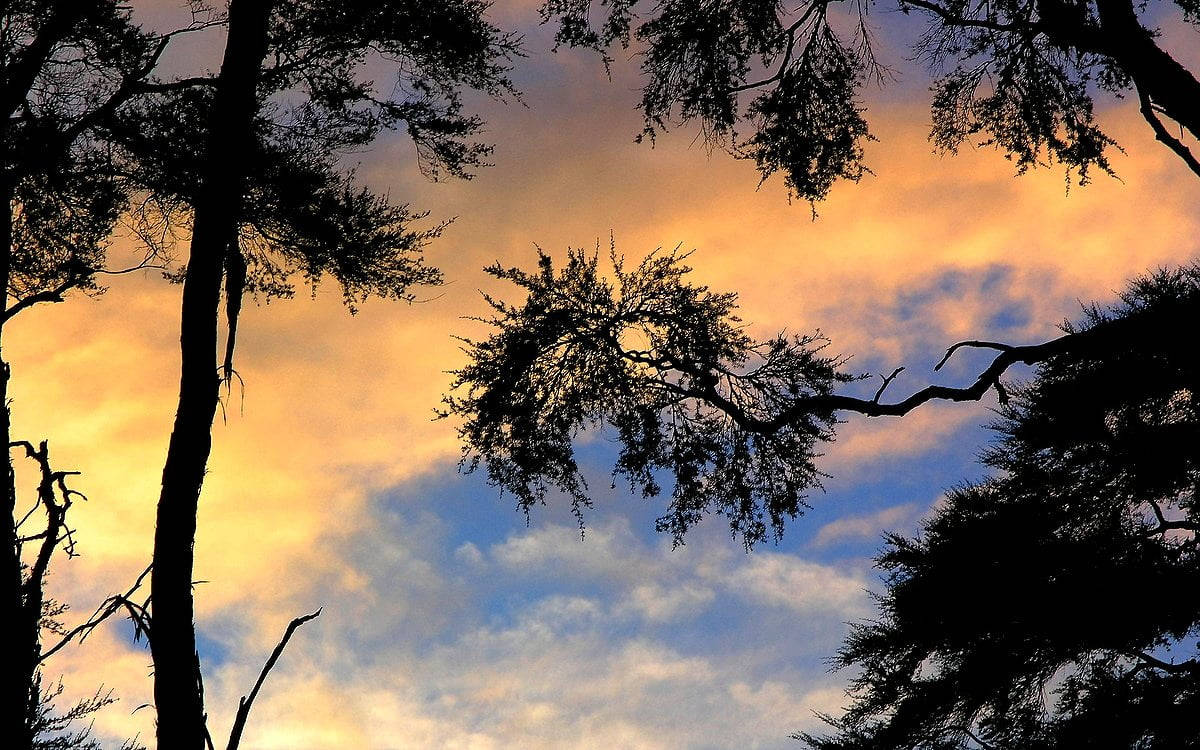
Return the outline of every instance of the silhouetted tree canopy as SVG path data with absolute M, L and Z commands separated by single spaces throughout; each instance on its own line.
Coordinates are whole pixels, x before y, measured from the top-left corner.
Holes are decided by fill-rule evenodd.
M 210 744 L 194 623 L 193 568 L 198 506 L 212 444 L 212 426 L 219 400 L 219 369 L 230 383 L 238 320 L 244 293 L 287 297 L 300 279 L 314 286 L 326 275 L 336 279 L 350 308 L 369 296 L 409 299 L 411 286 L 439 281 L 439 272 L 425 265 L 419 251 L 442 227 L 413 227 L 420 215 L 360 185 L 344 162 L 348 152 L 371 142 L 383 129 L 405 128 L 428 175 L 468 177 L 490 150 L 472 139 L 483 123 L 463 112 L 461 96 L 468 90 L 498 97 L 512 92 L 505 70 L 518 49 L 516 40 L 485 19 L 486 4 L 477 0 L 312 2 L 305 0 L 229 0 L 224 53 L 219 74 L 149 84 L 143 106 L 109 117 L 108 124 L 134 179 L 154 196 L 148 224 L 170 226 L 182 219 L 191 225 L 187 265 L 176 274 L 182 280 L 180 390 L 157 509 L 149 610 L 158 747 L 199 749 Z M 315 616 L 296 619 L 242 703 L 227 747 L 237 748 L 253 699 L 292 631 Z M 215 362 L 222 295 L 227 322 L 224 363 Z M 390 79 L 377 85 L 368 75 L 384 70 Z
M 827 343 L 819 334 L 755 341 L 745 333 L 733 313 L 735 296 L 686 283 L 685 255 L 657 252 L 629 271 L 613 253 L 613 281 L 604 279 L 596 256 L 573 250 L 560 272 L 543 253 L 536 274 L 494 266 L 488 272 L 521 286 L 529 298 L 520 308 L 489 298 L 498 332 L 484 342 L 467 342 L 472 362 L 454 375 L 463 395 L 445 398 L 449 411 L 468 417 L 459 433 L 468 447 L 466 462 L 472 469 L 482 460 L 491 481 L 514 494 L 524 509 L 543 502 L 550 486 L 568 492 L 577 516 L 589 505 L 586 485 L 575 460 L 573 440 L 585 429 L 607 425 L 616 430 L 622 446 L 615 470 L 647 498 L 660 494 L 663 470 L 674 478 L 669 508 L 657 525 L 677 540 L 708 511 L 723 514 L 748 546 L 782 530 L 784 521 L 804 508 L 806 492 L 821 482 L 814 461 L 817 445 L 832 438 L 833 408 L 815 409 L 769 433 L 747 428 L 771 417 L 797 398 L 826 395 L 854 377 L 841 371 L 841 360 L 822 353 Z
M 372 0 L 335 4 L 294 0 L 275 3 L 268 29 L 268 51 L 257 87 L 258 102 L 236 240 L 245 269 L 244 290 L 264 297 L 292 295 L 296 278 L 313 285 L 325 274 L 339 281 L 350 307 L 370 296 L 411 299 L 411 287 L 440 281 L 439 271 L 423 263 L 420 250 L 443 230 L 443 223 L 417 226 L 426 215 L 368 190 L 342 163 L 343 158 L 387 130 L 402 129 L 412 138 L 422 168 L 428 176 L 468 178 L 485 163 L 492 147 L 474 140 L 484 122 L 462 110 L 464 89 L 495 96 L 514 95 L 506 67 L 519 52 L 518 39 L 494 27 L 483 15 L 487 5 L 473 0 L 446 2 L 380 2 Z M 154 96 L 110 123 L 116 139 L 124 143 L 135 179 L 154 191 L 154 210 L 178 223 L 196 206 L 207 160 L 206 132 L 217 85 L 216 77 L 200 77 L 148 87 Z M 373 71 L 387 70 L 392 79 L 376 82 L 364 74 L 369 65 Z
M 550 487 L 567 492 L 577 515 L 588 505 L 587 487 L 576 463 L 573 442 L 586 430 L 607 425 L 615 431 L 621 450 L 614 470 L 645 496 L 657 496 L 669 482 L 670 504 L 657 526 L 680 542 L 688 529 L 708 512 L 724 515 L 747 546 L 782 533 L 785 522 L 805 509 L 807 492 L 819 487 L 823 475 L 816 464 L 821 443 L 833 440 L 839 411 L 872 417 L 901 416 L 931 400 L 974 401 L 995 388 L 1002 406 L 1010 398 L 1001 376 L 1016 363 L 1035 364 L 1066 352 L 1083 360 L 1118 358 L 1131 338 L 1152 339 L 1200 313 L 1200 301 L 1187 296 L 1179 310 L 1160 303 L 1132 315 L 1096 317 L 1092 324 L 1043 343 L 1019 346 L 987 341 L 963 341 L 949 348 L 936 370 L 963 346 L 1000 352 L 971 384 L 961 387 L 929 385 L 895 401 L 883 398 L 898 371 L 886 379 L 871 399 L 848 395 L 838 388 L 860 377 L 844 369 L 845 359 L 825 353 L 830 342 L 818 333 L 757 340 L 747 334 L 735 313 L 735 297 L 688 283 L 684 254 L 655 253 L 631 270 L 613 252 L 611 281 L 600 271 L 597 256 L 570 250 L 566 264 L 557 272 L 548 256 L 541 253 L 536 274 L 492 265 L 487 271 L 520 287 L 528 296 L 518 306 L 487 297 L 496 314 L 485 320 L 497 330 L 483 341 L 465 341 L 469 362 L 456 375 L 444 414 L 462 416 L 463 466 L 469 470 L 484 466 L 491 482 L 515 495 L 524 510 L 544 501 Z
M 104 268 L 107 242 L 130 197 L 130 187 L 112 158 L 111 146 L 98 126 L 106 116 L 133 98 L 170 38 L 143 32 L 131 19 L 128 9 L 113 3 L 7 2 L 0 14 L 5 31 L 0 37 L 0 106 L 5 120 L 0 125 L 0 177 L 11 215 L 6 235 L 10 245 L 6 292 L 15 309 L 5 317 L 38 302 L 58 300 L 71 288 L 96 289 L 95 274 Z
M 669 0 L 657 4 L 635 0 L 545 0 L 541 9 L 543 20 L 556 22 L 558 43 L 604 51 L 616 46 L 642 50 L 644 136 L 652 138 L 674 123 L 697 123 L 706 141 L 755 162 L 764 179 L 780 171 L 789 190 L 810 202 L 825 198 L 836 179 L 859 180 L 866 171 L 862 144 L 871 138 L 860 93 L 864 85 L 889 79 L 887 62 L 876 59 L 870 24 L 892 24 L 891 7 L 870 19 L 871 1 L 782 3 L 777 0 Z M 1092 167 L 1111 172 L 1108 156 L 1114 143 L 1093 120 L 1096 94 L 1133 95 L 1156 136 L 1200 174 L 1200 164 L 1165 124 L 1164 116 L 1200 137 L 1200 82 L 1159 43 L 1155 23 L 1195 24 L 1197 9 L 1193 0 L 1165 3 L 1128 0 L 1004 0 L 995 3 L 964 0 L 896 0 L 901 13 L 917 12 L 929 19 L 927 30 L 913 43 L 913 54 L 934 72 L 931 137 L 937 149 L 952 151 L 967 142 L 995 145 L 1022 171 L 1053 160 L 1085 182 Z
M 802 736 L 811 748 L 1187 748 L 1200 746 L 1200 663 L 1196 640 L 1200 630 L 1198 531 L 1200 527 L 1200 358 L 1190 337 L 1169 326 L 1148 328 L 1103 359 L 1061 353 L 1041 363 L 1033 380 L 1017 387 L 994 427 L 1000 437 L 982 456 L 993 477 L 952 490 L 915 539 L 891 534 L 877 564 L 888 574 L 878 620 L 856 626 L 836 660 L 853 671 L 852 704 L 831 737 Z M 1080 330 L 1154 313 L 1181 314 L 1178 321 L 1193 321 L 1200 298 L 1200 267 L 1145 277 L 1132 285 L 1117 308 L 1089 310 Z
M 19 314 L 40 303 L 60 302 L 73 288 L 98 292 L 97 275 L 109 272 L 105 267 L 108 243 L 135 190 L 103 125 L 107 119 L 144 93 L 148 77 L 173 37 L 202 28 L 203 23 L 164 34 L 148 34 L 132 20 L 129 8 L 116 2 L 46 2 L 5 2 L 0 13 L 0 200 L 6 206 L 0 217 L 0 286 L 5 296 L 0 332 Z M 74 556 L 74 538 L 67 523 L 67 510 L 80 493 L 68 487 L 66 477 L 76 473 L 52 470 L 45 441 L 38 446 L 10 434 L 8 387 L 10 364 L 0 355 L 0 436 L 10 455 L 0 475 L 2 555 L 0 579 L 0 613 L 10 635 L 0 692 L 5 711 L 0 712 L 0 736 L 13 747 L 95 747 L 84 724 L 91 714 L 114 699 L 103 693 L 59 711 L 51 705 L 61 687 L 42 689 L 44 660 L 96 625 L 65 631 L 55 619 L 66 610 L 44 592 L 53 559 Z M 11 460 L 12 450 L 23 451 L 40 469 L 36 492 L 17 491 Z

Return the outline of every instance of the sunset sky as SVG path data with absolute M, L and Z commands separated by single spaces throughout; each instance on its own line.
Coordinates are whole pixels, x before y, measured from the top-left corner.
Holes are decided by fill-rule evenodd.
M 481 271 L 491 261 L 530 267 L 538 247 L 560 259 L 570 247 L 616 246 L 633 259 L 659 247 L 693 249 L 694 280 L 740 296 L 740 315 L 755 334 L 821 329 L 858 372 L 877 373 L 908 367 L 889 391 L 896 397 L 931 382 L 966 383 L 987 355 L 966 353 L 940 374 L 931 369 L 948 344 L 965 337 L 1025 343 L 1047 339 L 1087 301 L 1109 301 L 1131 275 L 1200 255 L 1200 181 L 1153 138 L 1132 104 L 1107 101 L 1097 115 L 1128 153 L 1113 155 L 1119 180 L 1096 174 L 1093 185 L 1069 187 L 1057 166 L 1016 178 L 1012 163 L 988 148 L 944 158 L 930 153 L 927 73 L 907 59 L 912 20 L 883 35 L 879 54 L 897 70 L 898 80 L 865 101 L 877 141 L 867 147 L 870 174 L 859 184 L 839 183 L 815 220 L 807 203 L 790 203 L 780 180 L 760 184 L 752 165 L 706 150 L 687 126 L 649 146 L 636 144 L 637 60 L 618 59 L 610 81 L 596 55 L 552 48 L 551 31 L 538 25 L 535 3 L 494 7 L 496 23 L 525 33 L 527 55 L 512 71 L 525 102 L 471 101 L 487 122 L 495 165 L 468 182 L 431 183 L 420 174 L 407 139 L 395 134 L 346 159 L 371 186 L 454 224 L 426 252 L 448 280 L 412 305 L 371 302 L 351 317 L 333 285 L 243 312 L 236 364 L 246 384 L 227 397 L 201 502 L 197 548 L 198 620 L 212 735 L 225 737 L 237 705 L 291 617 L 323 607 L 323 615 L 299 630 L 256 704 L 243 748 L 797 748 L 787 735 L 820 726 L 813 712 L 837 712 L 848 677 L 826 667 L 851 621 L 869 618 L 880 583 L 870 561 L 884 530 L 910 531 L 949 486 L 982 474 L 975 461 L 995 397 L 978 404 L 928 406 L 900 421 L 849 420 L 819 465 L 832 476 L 780 542 L 746 552 L 720 519 L 708 519 L 677 550 L 652 528 L 664 505 L 609 488 L 614 444 L 604 433 L 584 437 L 581 448 L 596 500 L 582 539 L 565 502 L 536 509 L 528 520 L 480 476 L 458 474 L 454 423 L 431 419 L 462 355 L 452 335 L 484 336 L 482 291 L 514 300 L 514 291 Z M 91 499 L 72 510 L 81 557 L 54 568 L 50 589 L 82 619 L 106 594 L 125 589 L 149 561 L 159 481 L 177 394 L 179 288 L 150 273 L 114 278 L 108 293 L 23 313 L 7 334 L 15 438 L 48 439 L 58 468 L 83 471 L 75 484 Z M 51 661 L 72 696 L 112 687 L 121 701 L 96 719 L 100 737 L 152 736 L 150 666 L 150 655 L 117 621 Z M 216 32 L 186 45 L 171 64 L 187 70 L 220 53 Z M 898 18 L 883 6 L 870 17 L 882 32 Z M 171 6 L 152 9 L 157 24 L 178 12 Z

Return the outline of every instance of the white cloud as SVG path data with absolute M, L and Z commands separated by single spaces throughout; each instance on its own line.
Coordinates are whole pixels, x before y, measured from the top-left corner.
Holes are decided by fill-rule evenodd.
M 777 553 L 756 553 L 747 557 L 747 562 L 728 572 L 724 580 L 730 593 L 764 605 L 784 607 L 806 616 L 833 615 L 845 620 L 862 616 L 870 611 L 867 594 L 868 582 L 864 575 L 847 572 L 834 567 L 806 561 L 793 555 Z
M 879 538 L 883 532 L 893 530 L 897 527 L 910 524 L 921 511 L 915 503 L 907 503 L 881 509 L 874 513 L 841 518 L 826 524 L 819 529 L 813 542 L 814 546 L 821 547 L 847 540 Z
M 623 601 L 618 604 L 618 611 L 628 611 L 648 621 L 658 623 L 669 622 L 680 618 L 698 615 L 716 599 L 716 594 L 710 587 L 690 582 L 668 587 L 655 583 L 634 586 Z

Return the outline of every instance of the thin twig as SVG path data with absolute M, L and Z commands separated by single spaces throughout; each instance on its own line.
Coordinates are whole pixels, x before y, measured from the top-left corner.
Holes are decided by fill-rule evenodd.
M 883 377 L 883 382 L 873 398 L 873 402 L 878 403 L 884 392 L 889 385 L 906 367 L 900 366 L 895 369 L 889 376 Z

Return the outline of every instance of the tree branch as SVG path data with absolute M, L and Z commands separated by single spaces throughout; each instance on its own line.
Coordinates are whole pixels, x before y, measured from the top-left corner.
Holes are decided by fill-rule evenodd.
M 227 750 L 237 750 L 252 705 L 269 672 L 275 665 L 294 632 L 302 625 L 318 617 L 322 613 L 323 607 L 312 613 L 293 619 L 287 628 L 282 638 L 263 667 L 250 693 L 240 699 L 234 723 L 231 732 Z
M 1001 351 L 1010 351 L 1013 347 L 1007 344 L 1001 343 L 976 340 L 969 340 L 959 342 L 949 347 L 942 359 L 933 367 L 934 371 L 939 371 L 957 350 L 964 347 L 983 348 L 995 349 Z
M 739 85 L 729 89 L 729 93 L 736 93 L 762 87 L 781 80 L 791 60 L 796 40 L 796 33 L 814 14 L 819 8 L 823 13 L 827 7 L 829 0 L 824 0 L 820 2 L 812 2 L 801 17 L 785 30 L 788 37 L 788 41 L 780 63 L 775 73 L 768 78 L 758 81 Z
M 1140 103 L 1140 111 L 1144 118 L 1150 125 L 1157 139 L 1177 154 L 1195 174 L 1200 175 L 1200 162 L 1181 140 L 1171 135 L 1155 112 L 1159 108 L 1152 104 L 1150 98 L 1141 87 L 1136 87 Z
M 873 402 L 878 403 L 884 392 L 890 384 L 900 373 L 904 371 L 905 367 L 901 366 L 896 368 L 889 376 L 883 377 L 883 382 L 873 398 Z
M 1200 673 L 1200 663 L 1193 659 L 1178 663 L 1174 663 L 1166 662 L 1141 651 L 1134 650 L 1126 652 L 1128 656 L 1138 659 L 1148 667 L 1157 669 L 1171 674 L 1175 674 L 1185 672 L 1191 672 Z
M 881 403 L 877 401 L 836 394 L 800 396 L 772 418 L 762 419 L 744 413 L 718 394 L 715 399 L 709 392 L 692 392 L 693 396 L 704 398 L 727 413 L 743 428 L 768 435 L 799 421 L 802 415 L 838 411 L 855 412 L 869 417 L 888 416 L 902 416 L 929 401 L 940 400 L 959 402 L 980 400 L 989 390 L 995 388 L 1002 404 L 1007 402 L 1009 396 L 999 378 L 1014 364 L 1037 364 L 1059 354 L 1086 352 L 1112 345 L 1112 339 L 1133 335 L 1150 323 L 1143 315 L 1100 323 L 1084 331 L 1067 334 L 1039 344 L 1018 346 L 979 341 L 961 342 L 950 348 L 940 365 L 959 347 L 968 346 L 998 349 L 1002 351 L 971 385 L 964 387 L 930 385 L 895 403 Z
M 148 635 L 147 624 L 143 618 L 145 607 L 132 601 L 131 597 L 141 587 L 152 566 L 147 566 L 145 570 L 138 576 L 134 583 L 124 594 L 114 595 L 106 599 L 85 622 L 68 631 L 53 647 L 43 652 L 38 659 L 40 664 L 62 649 L 78 636 L 81 642 L 99 625 L 123 607 L 128 610 L 137 630 Z
M 74 276 L 62 282 L 56 287 L 38 292 L 19 299 L 11 306 L 6 308 L 0 318 L 0 325 L 3 325 L 22 311 L 40 303 L 52 302 L 56 303 L 64 300 L 63 295 L 81 281 L 78 277 Z
M 956 14 L 940 4 L 926 0 L 901 0 L 901 9 L 907 5 L 923 9 L 932 13 L 949 26 L 976 28 L 1009 33 L 1032 33 L 1038 31 L 1038 24 L 1032 23 L 1004 23 L 983 19 L 975 19 Z

